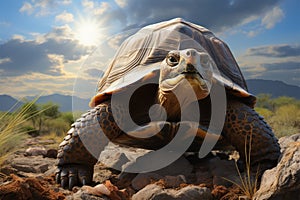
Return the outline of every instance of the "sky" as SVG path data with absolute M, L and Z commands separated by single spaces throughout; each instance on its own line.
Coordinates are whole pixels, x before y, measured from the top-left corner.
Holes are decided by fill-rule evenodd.
M 112 55 L 119 45 L 122 38 L 129 32 L 150 24 L 179 17 L 210 29 L 216 36 L 228 44 L 238 63 L 246 79 L 256 79 L 278 80 L 290 84 L 300 86 L 300 16 L 299 12 L 300 0 L 160 0 L 109 0 L 105 1 L 85 0 L 8 0 L 0 2 L 0 94 L 6 94 L 16 97 L 31 96 L 41 94 L 46 95 L 56 93 L 67 95 L 75 95 L 87 98 L 91 97 L 90 89 L 95 90 L 99 76 L 105 69 L 111 58 L 106 57 Z M 111 47 L 109 51 L 104 43 Z M 96 64 L 90 60 L 97 60 Z

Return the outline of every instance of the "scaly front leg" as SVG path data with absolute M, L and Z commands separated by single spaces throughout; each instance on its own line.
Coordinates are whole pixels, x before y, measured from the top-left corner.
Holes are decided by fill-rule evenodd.
M 224 128 L 224 137 L 235 147 L 236 147 L 242 159 L 245 160 L 245 156 L 247 156 L 250 148 L 249 143 L 251 137 L 252 139 L 250 157 L 250 163 L 253 168 L 259 167 L 259 170 L 263 171 L 269 168 L 273 167 L 277 164 L 280 153 L 280 147 L 277 139 L 268 124 L 264 121 L 262 117 L 257 114 L 253 109 L 242 103 L 238 101 L 230 100 L 232 101 L 228 101 L 227 110 L 227 114 L 225 123 Z M 245 152 L 245 143 L 247 140 L 247 152 Z
M 120 130 L 114 126 L 116 125 L 109 122 L 111 116 L 111 112 L 109 112 L 109 102 L 104 102 L 81 116 L 72 126 L 64 140 L 59 146 L 58 159 L 56 177 L 56 181 L 61 184 L 62 187 L 72 189 L 72 186 L 89 184 L 92 182 L 93 172 L 93 167 L 97 161 L 101 152 L 108 141 L 104 133 L 109 131 L 108 139 L 111 139 L 120 134 Z

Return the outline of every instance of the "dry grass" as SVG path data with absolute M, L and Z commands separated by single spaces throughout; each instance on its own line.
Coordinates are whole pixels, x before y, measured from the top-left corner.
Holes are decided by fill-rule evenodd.
M 11 113 L 11 112 L 16 106 L 19 102 L 13 106 L 10 110 L 0 115 L 0 121 L 2 122 L 0 126 L 0 165 L 5 161 L 6 157 L 16 149 L 24 139 L 26 136 L 27 132 L 22 129 L 22 125 L 26 122 L 32 117 L 39 114 L 44 111 L 39 111 L 30 116 L 27 115 L 27 114 L 29 110 L 35 103 L 39 97 L 37 97 L 25 106 L 18 110 Z
M 255 176 L 251 173 L 251 154 L 252 138 L 252 134 L 250 134 L 250 137 L 249 142 L 246 136 L 245 141 L 245 148 L 244 150 L 245 154 L 246 170 L 245 174 L 242 174 L 239 169 L 237 163 L 237 159 L 235 159 L 235 165 L 239 178 L 239 180 L 240 182 L 233 181 L 229 179 L 222 177 L 226 180 L 237 186 L 243 193 L 243 195 L 247 196 L 250 199 L 252 199 L 254 195 L 257 191 L 258 187 L 258 181 L 259 169 L 257 169 Z M 247 144 L 249 144 L 249 149 L 247 148 Z
M 60 143 L 65 139 L 63 138 L 67 135 L 61 134 L 62 135 L 57 135 L 57 133 L 55 132 L 50 132 L 50 134 L 45 135 L 41 136 L 43 140 L 53 140 L 56 142 L 53 144 L 49 145 L 49 147 L 56 149 Z

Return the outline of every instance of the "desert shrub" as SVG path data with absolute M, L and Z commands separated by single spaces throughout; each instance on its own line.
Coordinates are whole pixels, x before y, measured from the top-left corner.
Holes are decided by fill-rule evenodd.
M 269 118 L 269 121 L 275 133 L 278 137 L 286 136 L 287 135 L 291 135 L 299 132 L 300 128 L 300 110 L 298 106 L 292 104 L 290 105 L 285 105 L 281 106 L 277 109 L 276 110 L 273 116 Z
M 62 118 L 58 118 L 54 119 L 50 119 L 45 122 L 45 128 L 48 134 L 49 133 L 54 133 L 59 136 L 60 135 L 64 135 L 70 128 L 70 127 L 69 123 Z
M 0 165 L 5 160 L 6 156 L 10 154 L 11 152 L 17 148 L 22 141 L 26 135 L 26 130 L 23 130 L 22 127 L 29 119 L 37 114 L 38 113 L 31 113 L 31 115 L 28 115 L 29 112 L 31 108 L 35 103 L 37 99 L 37 98 L 11 114 L 9 111 L 5 113 L 1 113 L 0 118 L 1 123 L 2 123 L 0 127 Z
M 268 119 L 274 115 L 274 113 L 268 109 L 260 107 L 255 108 L 255 110 L 262 116 L 266 119 Z
M 39 135 L 39 131 L 33 127 L 28 125 L 24 126 L 21 128 L 22 131 L 27 133 L 29 135 L 33 137 L 35 137 Z
M 69 126 L 73 123 L 74 123 L 73 113 L 71 112 L 65 112 L 61 114 L 61 118 L 66 122 L 70 125 Z
M 272 99 L 270 95 L 261 94 L 263 95 L 258 95 L 258 101 L 257 106 L 255 109 L 259 114 L 263 116 L 268 123 L 272 128 L 276 136 L 279 137 L 295 134 L 300 132 L 300 101 L 294 98 L 290 97 L 285 97 L 285 96 Z

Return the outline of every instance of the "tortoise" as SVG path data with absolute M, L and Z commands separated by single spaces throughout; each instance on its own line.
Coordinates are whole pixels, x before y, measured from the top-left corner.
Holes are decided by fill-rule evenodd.
M 240 153 L 241 158 L 245 160 L 245 144 L 250 135 L 252 140 L 251 157 L 251 165 L 260 165 L 260 169 L 264 170 L 275 166 L 280 154 L 280 149 L 277 139 L 269 126 L 264 120 L 254 109 L 256 97 L 248 92 L 247 85 L 238 65 L 233 56 L 228 46 L 214 35 L 210 30 L 179 18 L 170 20 L 144 27 L 124 41 L 118 50 L 113 60 L 98 84 L 98 92 L 92 99 L 90 103 L 91 109 L 74 123 L 59 147 L 56 177 L 56 181 L 63 187 L 71 188 L 75 185 L 91 184 L 93 173 L 93 168 L 102 149 L 98 148 L 102 138 L 94 137 L 95 133 L 105 135 L 111 142 L 122 145 L 147 149 L 157 150 L 170 143 L 177 133 L 180 126 L 194 127 L 195 122 L 198 126 L 195 137 L 186 151 L 198 151 L 208 130 L 212 113 L 212 107 L 211 90 L 218 85 L 224 86 L 226 109 L 224 115 L 224 124 L 221 128 L 221 135 L 215 147 L 230 144 Z M 186 107 L 182 108 L 178 98 L 185 99 L 189 91 L 193 91 L 194 96 Z M 124 113 L 129 111 L 132 120 L 138 127 L 126 125 L 127 120 Z M 122 93 L 127 98 L 129 89 L 131 91 L 129 101 L 123 105 Z M 153 120 L 149 112 L 152 108 L 152 115 L 166 121 Z M 189 104 L 198 106 L 198 110 L 188 110 Z M 159 105 L 164 108 L 164 112 L 158 111 L 154 105 Z M 93 148 L 96 153 L 92 153 L 87 147 L 86 143 Z M 179 95 L 174 89 L 182 85 Z M 182 118 L 186 120 L 182 124 Z M 118 100 L 118 95 L 122 97 Z M 189 112 L 184 112 L 185 108 Z M 121 122 L 125 120 L 125 125 Z

